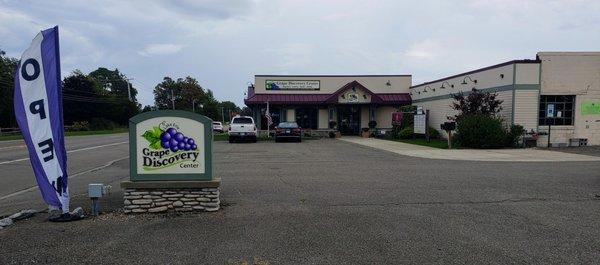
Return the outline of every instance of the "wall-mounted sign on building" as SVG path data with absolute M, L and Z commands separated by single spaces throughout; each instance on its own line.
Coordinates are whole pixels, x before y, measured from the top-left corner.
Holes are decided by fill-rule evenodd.
M 547 104 L 546 115 L 546 117 L 551 118 L 555 117 L 555 105 L 553 104 Z
M 181 111 L 163 110 L 143 113 L 130 119 L 130 174 L 132 181 L 183 180 L 212 180 L 212 167 L 211 163 L 212 153 L 212 120 L 204 116 L 189 112 Z
M 584 115 L 600 115 L 600 102 L 583 102 L 581 105 L 581 114 Z
M 265 80 L 265 86 L 266 90 L 320 90 L 320 80 Z

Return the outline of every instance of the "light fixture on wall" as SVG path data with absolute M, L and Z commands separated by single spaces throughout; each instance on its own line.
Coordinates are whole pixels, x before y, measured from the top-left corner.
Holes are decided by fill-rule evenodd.
M 466 79 L 467 81 L 467 78 L 472 82 L 476 84 L 477 83 L 477 79 L 473 79 L 469 76 L 465 76 L 462 82 L 461 83 L 462 85 L 466 85 L 467 84 Z
M 500 74 L 500 78 L 503 79 L 504 78 L 504 74 Z
M 434 91 L 435 93 L 435 88 L 431 88 L 430 86 L 425 86 L 425 87 L 424 91 L 427 92 L 427 88 L 431 89 L 433 93 Z
M 441 84 L 440 88 L 443 89 L 447 88 L 443 85 L 445 84 L 448 84 L 448 86 L 451 86 L 449 87 L 454 88 L 454 84 L 450 84 L 449 82 L 445 81 Z
M 389 79 L 386 83 L 386 86 L 391 86 L 391 82 Z

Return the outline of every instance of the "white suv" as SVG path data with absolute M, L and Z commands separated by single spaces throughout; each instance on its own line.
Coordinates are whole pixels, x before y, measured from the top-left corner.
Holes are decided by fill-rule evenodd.
M 221 122 L 213 122 L 213 130 L 214 132 L 223 133 L 224 129 L 223 131 L 223 126 Z
M 230 144 L 238 140 L 249 140 L 253 142 L 257 142 L 257 130 L 256 126 L 252 117 L 246 116 L 237 116 L 232 119 L 229 128 L 228 133 L 228 137 Z

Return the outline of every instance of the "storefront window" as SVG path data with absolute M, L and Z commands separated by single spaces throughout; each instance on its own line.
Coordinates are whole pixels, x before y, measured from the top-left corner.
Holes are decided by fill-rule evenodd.
M 296 117 L 296 121 L 299 126 L 304 129 L 317 129 L 318 127 L 318 109 L 315 107 L 309 108 L 311 107 L 306 107 L 304 108 L 297 108 L 295 111 Z
M 571 95 L 540 95 L 539 114 L 539 126 L 548 125 L 573 125 L 574 116 L 575 96 Z

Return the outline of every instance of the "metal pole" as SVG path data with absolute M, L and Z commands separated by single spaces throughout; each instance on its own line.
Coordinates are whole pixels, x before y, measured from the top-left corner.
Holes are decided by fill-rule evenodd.
M 551 147 L 550 141 L 551 131 L 551 126 L 549 123 L 548 128 L 548 135 L 547 146 L 548 148 Z
M 222 112 L 221 110 L 222 118 L 222 124 L 226 123 L 224 121 L 224 109 L 222 106 L 221 108 Z
M 270 138 L 270 126 L 267 118 L 267 138 Z M 269 109 L 269 103 L 267 100 L 267 109 L 266 111 L 269 116 L 270 116 Z
M 195 101 L 197 100 L 193 99 L 192 104 L 192 112 L 196 113 L 195 112 Z
M 128 97 L 130 101 L 132 101 L 131 94 L 131 82 L 130 84 L 129 80 L 127 80 L 128 90 Z
M 172 109 L 175 110 L 175 102 L 173 89 L 171 89 L 171 97 L 172 105 Z
M 430 138 L 428 130 L 429 116 L 429 110 L 426 110 L 425 115 L 426 115 L 425 120 L 425 133 L 426 139 L 428 143 L 430 142 Z

